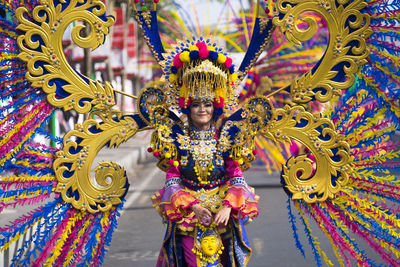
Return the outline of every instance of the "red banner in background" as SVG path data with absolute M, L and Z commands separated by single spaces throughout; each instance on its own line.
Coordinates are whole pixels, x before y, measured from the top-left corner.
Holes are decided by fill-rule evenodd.
M 128 57 L 133 58 L 137 57 L 137 44 L 136 27 L 135 23 L 132 21 L 128 23 L 128 30 L 127 45 L 127 49 Z
M 123 8 L 115 8 L 114 10 L 116 18 L 116 21 L 113 27 L 112 44 L 112 49 L 123 49 L 124 47 L 124 15 Z

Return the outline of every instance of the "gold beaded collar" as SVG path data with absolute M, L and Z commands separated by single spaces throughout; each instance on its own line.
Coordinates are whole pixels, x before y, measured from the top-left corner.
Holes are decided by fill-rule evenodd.
M 190 127 L 189 135 L 192 140 L 210 140 L 214 138 L 215 133 L 215 129 L 213 125 L 212 124 L 209 130 L 198 130 L 193 126 Z

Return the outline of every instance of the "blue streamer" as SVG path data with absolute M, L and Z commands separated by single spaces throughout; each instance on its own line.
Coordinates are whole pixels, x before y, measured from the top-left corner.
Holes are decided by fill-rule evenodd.
M 42 223 L 38 226 L 35 232 L 30 239 L 26 241 L 23 247 L 18 250 L 18 254 L 12 259 L 14 266 L 19 266 L 21 264 L 26 264 L 26 266 L 30 266 L 32 261 L 37 258 L 38 254 L 42 252 L 44 247 L 50 239 L 52 234 L 54 230 L 61 222 L 67 215 L 67 210 L 72 207 L 69 203 L 63 202 L 62 198 L 58 197 L 53 201 L 54 205 L 52 205 L 43 209 L 42 215 L 44 219 Z M 25 251 L 29 248 L 35 248 L 32 250 Z M 21 262 L 22 255 L 25 255 L 25 257 Z
M 302 222 L 304 227 L 304 231 L 307 237 L 309 243 L 311 247 L 317 266 L 322 266 L 321 257 L 316 247 L 315 241 L 308 226 L 307 225 L 302 216 L 300 216 L 300 219 Z M 300 215 L 300 211 L 299 214 Z
M 47 186 L 40 185 L 34 186 L 27 188 L 12 190 L 8 190 L 4 191 L 0 189 L 0 197 L 3 198 L 7 198 L 15 196 L 20 196 L 18 195 L 24 194 L 28 195 L 28 197 L 33 193 L 39 190 L 43 191 L 42 192 L 42 194 L 46 194 L 52 192 L 53 188 L 54 190 L 54 185 L 50 184 L 52 185 L 45 185 Z
M 118 218 L 120 217 L 120 213 L 119 210 L 122 210 L 123 206 L 125 202 L 125 200 L 124 198 L 120 204 L 116 206 L 115 211 L 115 215 L 110 219 L 111 223 L 110 228 L 106 236 L 105 237 L 105 246 L 103 246 L 102 250 L 99 256 L 100 258 L 100 262 L 103 263 L 104 259 L 105 252 L 107 251 L 106 246 L 110 246 L 111 245 L 112 237 L 113 234 L 118 225 Z
M 291 207 L 290 198 L 288 198 L 287 202 L 288 216 L 289 222 L 291 225 L 293 232 L 293 237 L 295 241 L 295 244 L 298 249 L 301 253 L 304 258 L 305 258 L 305 253 L 302 245 L 299 239 L 299 237 L 297 231 L 296 223 L 296 219 L 292 212 Z
M 55 205 L 57 205 L 61 201 L 60 197 L 52 202 L 47 203 L 46 205 L 39 210 L 38 210 L 32 215 L 31 219 L 27 221 L 22 224 L 15 224 L 13 232 L 0 232 L 4 237 L 5 238 L 0 239 L 0 246 L 4 246 L 5 243 L 9 242 L 9 240 L 13 238 L 18 234 L 22 234 L 26 228 L 27 227 L 33 225 L 35 221 L 36 221 L 42 217 L 43 213 L 47 213 L 49 209 L 50 210 L 54 209 Z
M 91 261 L 93 257 L 92 258 L 92 253 L 94 246 L 95 248 L 98 242 L 96 238 L 96 234 L 102 231 L 101 218 L 98 214 L 102 215 L 102 213 L 97 213 L 95 218 L 95 222 L 93 227 L 90 231 L 89 237 L 90 237 L 85 247 L 86 252 L 86 256 L 81 264 L 78 264 L 78 266 L 90 266 Z

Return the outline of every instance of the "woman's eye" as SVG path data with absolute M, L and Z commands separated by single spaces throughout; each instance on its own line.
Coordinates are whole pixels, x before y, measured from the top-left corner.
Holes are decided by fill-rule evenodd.
M 207 107 L 211 107 L 212 105 L 212 103 L 206 103 L 205 106 Z

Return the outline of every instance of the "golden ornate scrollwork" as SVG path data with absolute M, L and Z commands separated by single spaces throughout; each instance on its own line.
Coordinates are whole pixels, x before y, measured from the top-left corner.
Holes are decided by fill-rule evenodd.
M 252 165 L 249 163 L 255 159 L 254 151 L 255 149 L 255 142 L 254 137 L 258 134 L 260 130 L 266 127 L 271 119 L 273 107 L 269 100 L 263 96 L 257 96 L 249 99 L 241 110 L 236 112 L 237 115 L 233 114 L 233 118 L 228 118 L 221 130 L 218 147 L 218 151 L 224 153 L 230 150 L 230 156 L 235 162 L 236 160 L 242 170 L 246 170 Z
M 164 93 L 169 89 L 164 82 L 160 80 L 155 81 L 151 82 L 144 87 L 141 91 L 138 97 L 137 106 L 138 113 L 142 119 L 146 122 L 146 124 L 154 126 L 155 122 L 154 119 L 157 119 L 153 115 L 153 111 L 158 107 L 164 107 L 167 109 L 171 106 L 169 97 Z
M 73 109 L 81 113 L 87 113 L 94 109 L 91 115 L 96 116 L 100 119 L 88 119 L 64 136 L 63 149 L 56 153 L 57 158 L 54 162 L 53 166 L 58 182 L 56 191 L 60 193 L 65 201 L 72 204 L 76 209 L 85 210 L 92 213 L 109 210 L 113 205 L 118 205 L 126 192 L 128 184 L 124 169 L 112 162 L 101 162 L 95 169 L 95 178 L 91 178 L 90 173 L 93 160 L 99 151 L 106 145 L 110 147 L 118 146 L 134 135 L 138 130 L 146 127 L 146 122 L 142 123 L 138 115 L 128 116 L 122 116 L 121 112 L 110 109 L 115 104 L 114 95 L 114 90 L 109 82 L 102 84 L 85 77 L 77 72 L 70 66 L 65 57 L 62 45 L 62 37 L 67 27 L 75 21 L 84 21 L 84 25 L 78 24 L 72 28 L 71 37 L 74 43 L 83 48 L 95 49 L 104 42 L 105 37 L 109 32 L 109 28 L 114 22 L 114 18 L 105 16 L 105 5 L 101 0 L 85 1 L 76 0 L 55 2 L 48 0 L 42 0 L 29 16 L 26 8 L 22 7 L 17 10 L 16 15 L 20 22 L 18 28 L 26 33 L 18 37 L 18 42 L 21 52 L 18 57 L 26 62 L 29 71 L 26 76 L 33 86 L 40 87 L 46 92 L 49 103 L 65 110 Z M 89 29 L 88 33 L 83 37 L 85 26 Z
M 333 94 L 339 94 L 343 89 L 347 89 L 354 83 L 355 79 L 354 74 L 358 71 L 358 67 L 366 62 L 369 53 L 367 49 L 365 39 L 373 32 L 369 28 L 370 18 L 368 14 L 362 13 L 359 11 L 367 5 L 363 0 L 356 0 L 352 1 L 346 0 L 337 1 L 333 0 L 278 0 L 277 7 L 280 13 L 285 16 L 273 18 L 273 23 L 280 28 L 287 38 L 294 43 L 298 44 L 309 39 L 316 33 L 317 27 L 316 21 L 306 12 L 314 12 L 320 15 L 325 21 L 329 31 L 329 43 L 323 57 L 316 67 L 292 82 L 290 86 L 291 97 L 294 102 L 301 103 L 306 103 L 315 99 L 321 102 L 326 102 L 332 98 Z M 308 27 L 304 30 L 297 27 L 300 21 L 305 22 Z
M 349 144 L 341 140 L 341 136 L 336 133 L 333 123 L 328 118 L 321 118 L 319 114 L 312 114 L 306 111 L 303 107 L 299 106 L 291 107 L 287 106 L 275 111 L 272 119 L 268 126 L 261 130 L 260 134 L 275 141 L 281 142 L 294 140 L 305 146 L 311 153 L 295 156 L 289 159 L 283 169 L 282 176 L 285 182 L 286 189 L 291 193 L 293 199 L 303 199 L 309 203 L 313 203 L 317 201 L 323 201 L 334 196 L 341 188 L 347 184 L 351 170 L 349 163 Z
M 124 116 L 117 111 L 95 112 L 93 114 L 100 117 L 101 123 L 94 119 L 90 119 L 83 122 L 83 124 L 77 124 L 74 130 L 68 132 L 64 138 L 64 146 L 62 151 L 57 152 L 57 158 L 53 165 L 58 181 L 56 191 L 60 193 L 65 201 L 73 204 L 75 208 L 88 211 L 92 213 L 109 210 L 111 206 L 121 203 L 121 198 L 125 193 L 127 189 L 127 179 L 124 169 L 112 162 L 102 162 L 95 170 L 95 182 L 90 177 L 90 172 L 93 160 L 99 151 L 106 145 L 110 147 L 116 146 L 132 137 L 139 129 L 137 124 L 133 118 L 129 116 Z
M 17 8 L 16 16 L 20 22 L 18 28 L 26 33 L 18 37 L 18 42 L 21 52 L 18 57 L 26 62 L 29 72 L 25 75 L 34 87 L 42 87 L 47 94 L 47 98 L 50 104 L 68 110 L 72 108 L 81 113 L 87 113 L 94 107 L 98 109 L 111 108 L 115 103 L 112 85 L 108 82 L 102 84 L 84 77 L 76 72 L 68 63 L 65 57 L 62 45 L 62 37 L 67 27 L 76 20 L 84 21 L 91 32 L 86 36 L 81 36 L 82 30 L 85 26 L 81 24 L 74 27 L 71 36 L 73 41 L 80 47 L 95 49 L 104 42 L 105 35 L 109 33 L 109 28 L 114 22 L 113 17 L 105 17 L 105 5 L 101 0 L 85 1 L 74 0 L 66 2 L 61 1 L 56 7 L 51 0 L 42 0 L 38 6 L 34 8 L 32 14 L 33 21 L 29 21 L 25 16 L 27 11 L 25 7 Z

